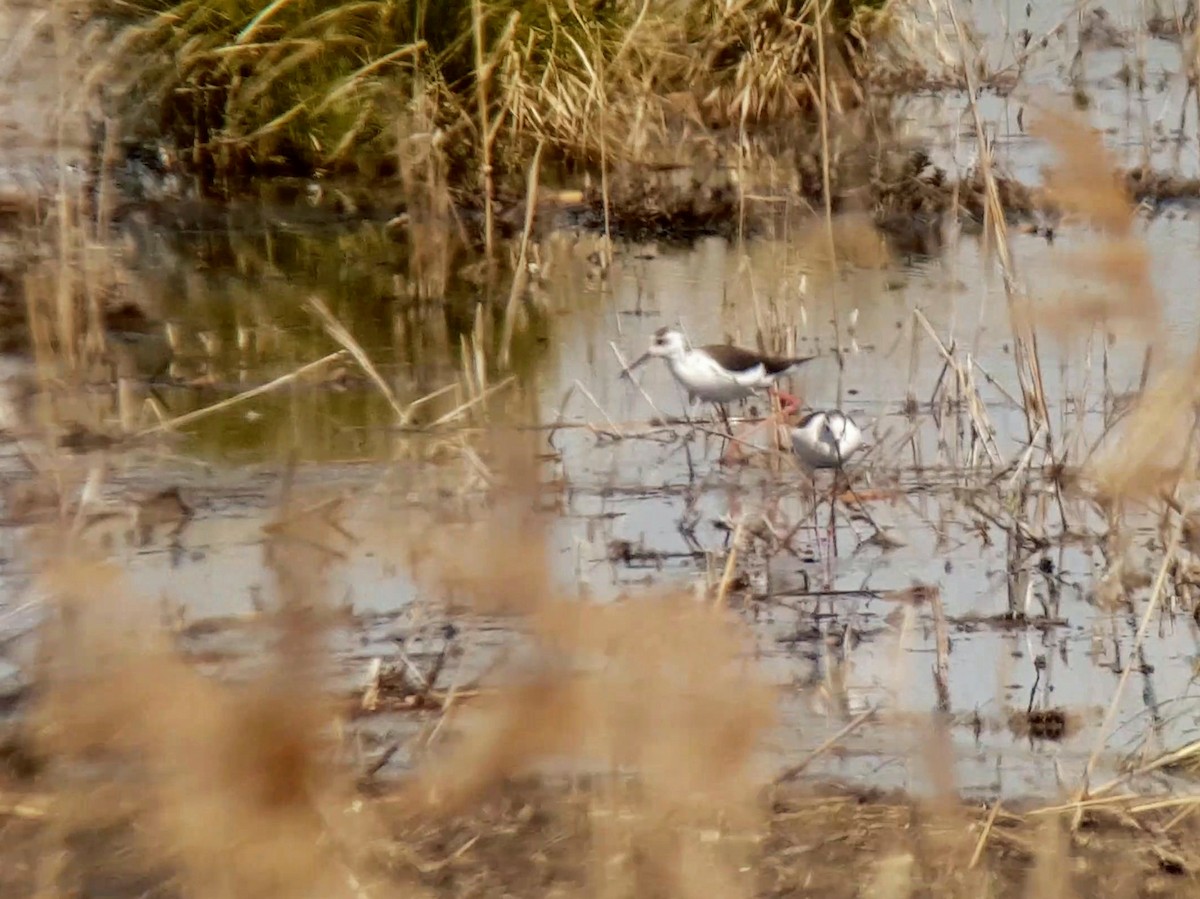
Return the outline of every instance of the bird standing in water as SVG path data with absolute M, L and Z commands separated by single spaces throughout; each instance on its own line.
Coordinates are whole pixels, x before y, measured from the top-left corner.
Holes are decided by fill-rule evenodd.
M 622 373 L 626 376 L 653 357 L 663 358 L 676 381 L 684 388 L 691 404 L 699 400 L 717 405 L 728 423 L 724 408 L 726 404 L 748 398 L 758 392 L 773 387 L 777 379 L 815 357 L 775 357 L 727 344 L 715 344 L 691 348 L 682 332 L 673 328 L 660 328 L 654 335 L 648 350 Z M 794 398 L 780 392 L 781 400 L 795 408 L 799 404 Z
M 792 447 L 797 457 L 810 469 L 842 469 L 851 456 L 865 445 L 861 430 L 847 415 L 836 411 L 814 411 L 804 416 L 790 432 Z

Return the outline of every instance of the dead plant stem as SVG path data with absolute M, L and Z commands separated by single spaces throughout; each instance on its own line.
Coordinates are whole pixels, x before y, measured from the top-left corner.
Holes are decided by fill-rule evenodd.
M 528 247 L 536 212 L 536 200 L 539 182 L 540 162 L 544 146 L 544 139 L 540 139 L 534 153 L 528 169 L 525 214 L 516 267 L 513 277 L 505 312 L 501 348 L 501 366 L 508 367 L 511 359 L 511 344 L 514 330 L 517 304 L 528 282 Z
M 268 393 L 293 382 L 333 362 L 345 357 L 346 350 L 339 350 L 267 383 L 211 405 L 160 423 L 140 431 L 137 436 L 144 436 L 164 431 L 173 430 Z
M 321 321 L 327 333 L 351 355 L 370 379 L 374 382 L 397 416 L 397 423 L 403 426 L 408 423 L 411 412 L 401 407 L 391 387 L 383 378 L 362 347 L 345 327 L 332 313 L 321 298 L 314 296 L 309 298 L 307 306 Z
M 1180 542 L 1187 515 L 1175 515 L 1171 536 L 1164 549 L 1164 555 L 1132 645 L 1129 655 L 1131 661 L 1142 646 L 1151 621 L 1161 602 Z M 1097 733 L 1096 743 L 1087 761 L 1075 802 L 1075 810 L 1072 821 L 1073 828 L 1078 827 L 1082 816 L 1082 802 L 1087 795 L 1087 787 L 1096 763 L 1107 739 L 1110 728 L 1131 673 L 1136 666 L 1128 660 L 1122 671 L 1113 695 Z M 1188 460 L 1193 458 L 1194 436 L 1188 450 Z
M 974 66 L 968 56 L 968 42 L 953 0 L 947 0 L 946 6 L 957 35 L 962 56 L 961 65 L 968 88 L 968 102 L 975 127 L 979 156 L 979 165 L 984 181 L 987 201 L 985 214 L 990 220 L 1015 338 L 1014 354 L 1022 390 L 1029 437 L 1032 442 L 1036 427 L 1036 419 L 1048 419 L 1047 405 L 1042 380 L 1035 333 L 1014 314 L 1014 301 L 1018 293 L 1014 267 L 1010 251 L 1005 213 L 999 194 L 991 162 L 991 150 L 977 102 L 978 88 Z M 1052 437 L 1047 420 L 1047 444 L 1052 446 Z
M 483 15 L 481 0 L 472 0 L 472 26 L 474 39 L 476 100 L 480 138 L 480 171 L 481 185 L 484 195 L 484 217 L 486 262 L 490 268 L 494 261 L 494 230 L 493 177 L 491 161 L 491 149 L 487 86 L 490 76 L 490 64 L 485 64 L 484 51 Z
M 843 381 L 844 361 L 842 349 L 840 304 L 836 284 L 837 266 L 835 241 L 832 218 L 831 175 L 828 113 L 829 91 L 825 41 L 825 3 L 818 0 L 814 5 L 815 10 L 820 102 L 818 106 L 820 134 L 822 151 L 822 188 L 825 216 L 825 226 L 832 278 L 828 281 L 833 308 L 833 320 L 838 366 L 837 389 L 837 407 L 842 407 L 844 385 Z

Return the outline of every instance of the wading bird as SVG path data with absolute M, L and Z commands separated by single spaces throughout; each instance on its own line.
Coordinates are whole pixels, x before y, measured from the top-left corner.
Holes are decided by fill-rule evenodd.
M 724 407 L 728 403 L 739 401 L 775 385 L 776 380 L 815 357 L 774 357 L 728 344 L 715 344 L 691 348 L 682 332 L 673 328 L 661 328 L 655 332 L 648 350 L 622 373 L 627 376 L 635 369 L 654 357 L 664 359 L 672 375 L 685 390 L 691 403 L 698 400 L 718 405 L 728 425 Z M 781 401 L 794 408 L 799 405 L 795 398 L 779 391 Z
M 804 416 L 790 432 L 793 451 L 803 464 L 810 469 L 842 469 L 851 456 L 866 445 L 861 430 L 847 415 L 836 411 L 814 411 Z

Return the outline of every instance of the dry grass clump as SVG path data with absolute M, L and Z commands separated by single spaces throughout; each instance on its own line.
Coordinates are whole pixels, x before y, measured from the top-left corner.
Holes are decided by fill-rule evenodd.
M 1179 483 L 1192 481 L 1196 459 L 1194 443 L 1197 402 L 1196 374 L 1194 370 L 1177 369 L 1163 372 L 1140 397 L 1131 412 L 1115 425 L 1102 446 L 1089 461 L 1085 474 L 1095 484 L 1100 495 L 1109 499 L 1155 498 L 1170 493 Z
M 595 894 L 749 896 L 750 879 L 741 875 L 763 820 L 751 755 L 773 717 L 773 694 L 743 665 L 744 633 L 723 611 L 688 598 L 648 596 L 604 608 L 560 596 L 552 581 L 542 519 L 529 509 L 528 471 L 500 465 L 495 511 L 469 530 L 411 543 L 415 572 L 434 591 L 471 603 L 466 614 L 508 612 L 533 637 L 534 655 L 507 669 L 488 695 L 451 709 L 438 731 L 455 732 L 453 742 L 428 742 L 421 766 L 371 812 L 353 790 L 360 770 L 340 733 L 327 642 L 337 623 L 330 604 L 331 576 L 355 539 L 340 522 L 339 506 L 288 493 L 278 519 L 265 529 L 264 562 L 275 578 L 260 631 L 267 641 L 258 669 L 238 684 L 202 677 L 185 660 L 151 604 L 130 595 L 118 568 L 87 554 L 56 524 L 38 532 L 31 543 L 52 617 L 41 638 L 38 699 L 28 726 L 45 766 L 41 783 L 52 797 L 41 832 L 40 878 L 49 890 L 68 890 L 77 883 L 135 884 L 143 895 L 153 883 L 197 897 L 372 896 L 372 883 L 407 879 L 394 863 L 406 850 L 384 836 L 381 815 L 411 828 L 437 827 L 501 793 L 511 778 L 560 762 L 619 777 L 589 798 L 590 884 Z
M 552 560 L 542 533 L 546 521 L 529 510 L 527 492 L 534 472 L 518 461 L 501 467 L 507 479 L 490 514 L 473 523 L 414 543 L 418 577 L 431 589 L 445 589 L 480 613 L 519 615 L 519 626 L 534 639 L 538 653 L 506 675 L 504 686 L 492 699 L 478 702 L 458 718 L 465 740 L 432 756 L 404 788 L 400 803 L 409 815 L 439 819 L 457 815 L 512 777 L 536 772 L 546 763 L 564 762 L 606 775 L 623 773 L 633 780 L 599 789 L 592 798 L 591 833 L 596 864 L 590 867 L 591 886 L 598 895 L 745 895 L 745 878 L 735 875 L 747 846 L 743 835 L 761 825 L 757 789 L 761 781 L 751 765 L 752 755 L 774 715 L 774 696 L 741 661 L 747 645 L 745 632 L 724 610 L 688 597 L 649 595 L 604 607 L 562 597 L 551 580 Z
M 136 0 L 130 4 L 95 0 L 92 13 L 115 40 L 95 81 L 103 82 L 111 113 L 122 118 L 135 142 L 165 138 L 175 145 L 183 163 L 210 181 L 238 174 L 353 169 L 374 174 L 394 168 L 395 123 L 415 104 L 429 103 L 438 111 L 426 138 L 439 142 L 457 167 L 480 159 L 488 168 L 520 170 L 520 153 L 543 141 L 551 151 L 581 159 L 641 158 L 648 142 L 668 147 L 678 138 L 681 107 L 697 111 L 703 125 L 746 124 L 787 118 L 810 110 L 819 96 L 816 41 L 818 23 L 826 30 L 825 67 L 836 98 L 859 78 L 870 23 L 883 7 L 883 0 L 838 0 L 827 5 L 810 0 L 756 0 L 721 6 L 684 0 L 649 2 L 482 0 L 433 3 L 335 2 L 271 3 L 253 0 L 222 4 L 192 0 Z
M 1019 311 L 1029 324 L 1040 324 L 1063 336 L 1089 336 L 1099 328 L 1106 336 L 1122 330 L 1147 342 L 1147 364 L 1162 342 L 1162 303 L 1153 286 L 1148 247 L 1136 230 L 1136 215 L 1130 194 L 1099 133 L 1074 114 L 1046 114 L 1039 115 L 1031 131 L 1052 144 L 1060 159 L 1045 172 L 1047 200 L 1069 217 L 1091 228 L 1098 238 L 1067 255 L 1067 264 L 1089 283 L 1089 290 L 1037 309 L 1027 304 Z M 1196 369 L 1198 356 L 1180 366 L 1167 367 L 1141 394 L 1131 412 L 1112 424 L 1098 450 L 1087 459 L 1084 472 L 1102 501 L 1143 499 L 1171 493 L 1182 482 L 1193 479 L 1195 462 L 1193 447 L 1196 422 Z M 1148 363 L 1142 380 L 1149 376 Z
M 91 866 L 127 877 L 165 871 L 192 896 L 355 896 L 343 811 L 350 783 L 334 766 L 334 717 L 326 681 L 327 575 L 341 539 L 336 524 L 310 512 L 287 510 L 268 536 L 265 561 L 277 580 L 274 641 L 255 680 L 241 685 L 222 684 L 197 674 L 178 653 L 150 607 L 130 598 L 115 567 L 71 552 L 46 561 L 43 585 L 52 602 L 53 618 L 43 637 L 40 700 L 31 724 L 40 750 L 49 760 L 57 798 L 47 839 L 68 841 L 63 847 L 47 846 L 46 860 L 70 850 L 72 832 L 114 828 L 127 833 L 125 854 L 105 860 L 78 853 L 59 876 L 94 876 Z
M 1050 143 L 1061 159 L 1047 170 L 1044 186 L 1049 203 L 1096 231 L 1101 239 L 1071 253 L 1068 262 L 1081 278 L 1096 279 L 1102 292 L 1096 296 L 1063 299 L 1041 319 L 1052 327 L 1127 326 L 1154 340 L 1161 321 L 1161 309 L 1151 281 L 1149 251 L 1134 229 L 1136 219 L 1132 200 L 1100 135 L 1074 114 L 1044 114 L 1038 116 L 1030 132 Z
M 829 98 L 834 109 L 862 99 L 858 85 L 865 73 L 863 55 L 871 28 L 887 5 L 885 0 L 834 0 L 828 4 L 812 0 L 753 0 L 719 7 L 709 4 L 688 4 L 688 33 L 694 35 L 692 57 L 696 62 L 684 72 L 708 122 L 719 127 L 771 121 L 813 108 L 820 100 L 817 28 L 823 25 L 833 37 L 828 46 L 827 76 L 836 89 Z

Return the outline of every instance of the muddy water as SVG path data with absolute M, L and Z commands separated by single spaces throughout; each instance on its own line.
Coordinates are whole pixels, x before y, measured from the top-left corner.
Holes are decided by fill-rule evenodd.
M 941 257 L 827 276 L 802 241 L 784 237 L 735 246 L 713 238 L 689 248 L 622 246 L 607 273 L 588 261 L 589 239 L 563 232 L 543 243 L 543 274 L 513 360 L 520 377 L 455 434 L 488 458 L 512 427 L 564 425 L 547 436 L 541 463 L 555 574 L 563 589 L 607 602 L 665 582 L 698 589 L 718 578 L 733 527 L 765 515 L 780 533 L 801 524 L 789 553 L 745 549 L 733 605 L 753 629 L 755 662 L 780 690 L 785 719 L 763 756 L 776 769 L 802 760 L 868 708 L 880 711 L 812 762 L 806 773 L 920 789 L 936 782 L 929 739 L 937 705 L 935 620 L 929 605 L 904 600 L 915 583 L 937 589 L 951 638 L 945 708 L 958 788 L 976 794 L 1046 793 L 1077 783 L 1122 670 L 1133 665 L 1100 766 L 1101 779 L 1141 746 L 1175 745 L 1197 737 L 1191 695 L 1198 629 L 1188 614 L 1157 621 L 1140 656 L 1130 657 L 1136 614 L 1108 609 L 1094 595 L 1103 560 L 1093 539 L 1009 559 L 1004 528 L 963 504 L 967 451 L 953 438 L 962 414 L 941 404 L 942 357 L 914 314 L 919 310 L 942 341 L 971 348 L 998 451 L 1007 463 L 1027 441 L 1002 280 L 978 239 L 963 236 Z M 272 580 L 262 564 L 263 525 L 272 519 L 283 486 L 282 459 L 296 457 L 295 484 L 307 501 L 347 495 L 349 541 L 333 594 L 355 617 L 334 648 L 346 687 L 362 679 L 373 659 L 395 661 L 400 645 L 418 662 L 441 650 L 447 620 L 460 627 L 445 683 L 465 684 L 504 658 L 515 641 L 503 622 L 456 617 L 411 580 L 397 522 L 443 528 L 451 537 L 479 514 L 477 470 L 424 437 L 397 432 L 389 402 L 348 365 L 343 373 L 268 395 L 202 421 L 173 442 L 76 458 L 71 469 L 79 480 L 107 465 L 100 502 L 125 514 L 148 492 L 177 485 L 196 513 L 179 537 L 129 543 L 125 519 L 98 523 L 88 536 L 109 545 L 127 570 L 131 597 L 181 628 L 183 643 L 206 669 L 232 676 L 253 665 L 263 636 L 247 623 L 271 600 Z M 294 208 L 253 219 L 225 213 L 187 218 L 147 208 L 125 216 L 108 251 L 123 283 L 182 335 L 172 383 L 157 388 L 166 415 L 183 414 L 288 372 L 337 348 L 303 305 L 318 295 L 360 341 L 403 404 L 457 382 L 481 287 L 462 281 L 443 304 L 413 301 L 407 247 L 379 222 L 302 223 Z M 859 484 L 892 491 L 867 510 L 899 546 L 873 545 L 871 523 L 839 511 L 832 545 L 826 532 L 830 504 L 786 458 L 722 468 L 719 442 L 686 430 L 654 431 L 650 419 L 687 408 L 663 367 L 652 364 L 639 379 L 651 401 L 621 379 L 613 344 L 631 359 L 657 327 L 678 321 L 700 342 L 730 337 L 752 344 L 756 325 L 784 327 L 799 351 L 820 355 L 792 383 L 811 407 L 841 405 L 878 443 Z M 1196 172 L 1195 121 L 1176 134 L 1182 94 L 1178 44 L 1146 38 L 1147 95 L 1128 92 L 1116 75 L 1139 48 L 1089 50 L 1083 77 L 1095 118 L 1127 162 L 1148 151 L 1157 166 Z M 1068 19 L 1066 36 L 1031 58 L 1019 91 L 1005 98 L 985 91 L 979 103 L 1004 167 L 1033 183 L 1050 154 L 1017 125 L 1017 111 L 1033 96 L 1070 96 L 1063 69 L 1074 52 L 1074 23 L 1065 7 L 1011 8 L 973 6 L 990 60 L 1001 60 L 1020 26 L 1040 36 Z M 1124 337 L 1106 348 L 1099 334 L 1041 347 L 1056 439 L 1089 446 L 1102 432 L 1114 400 L 1140 382 L 1144 343 Z M 1200 229 L 1190 208 L 1177 206 L 1138 223 L 1151 252 L 1173 348 L 1189 350 L 1196 340 Z M 952 92 L 911 98 L 900 106 L 906 129 L 951 170 L 969 167 L 977 153 L 966 97 Z M 1019 276 L 1039 302 L 1104 288 L 1065 263 L 1091 236 L 1063 227 L 1054 241 L 1019 234 L 1012 243 Z M 24 529 L 14 522 L 3 529 L 0 626 L 13 635 L 36 627 L 39 597 L 18 547 Z M 25 135 L 3 143 L 0 169 L 17 174 L 43 164 L 33 111 L 8 94 Z M 1061 741 L 1015 734 L 1009 718 L 1030 706 L 1066 709 L 1070 729 Z M 416 715 L 379 716 L 363 726 L 380 741 L 416 731 Z M 8 685 L 21 684 L 29 641 L 7 643 Z M 1059 510 L 1048 503 L 1026 515 L 1053 532 Z M 429 404 L 433 418 L 464 398 L 447 395 Z M 978 506 L 994 511 L 996 490 L 974 489 Z M 1006 624 L 995 618 L 1013 610 L 1044 620 Z M 1084 507 L 1070 507 L 1069 517 L 1096 527 Z M 833 353 L 839 332 L 846 356 L 840 372 Z M 4 466 L 17 479 L 22 466 L 9 454 Z M 1118 21 L 1132 22 L 1131 10 L 1111 9 Z M 46 71 L 24 77 L 45 87 Z

